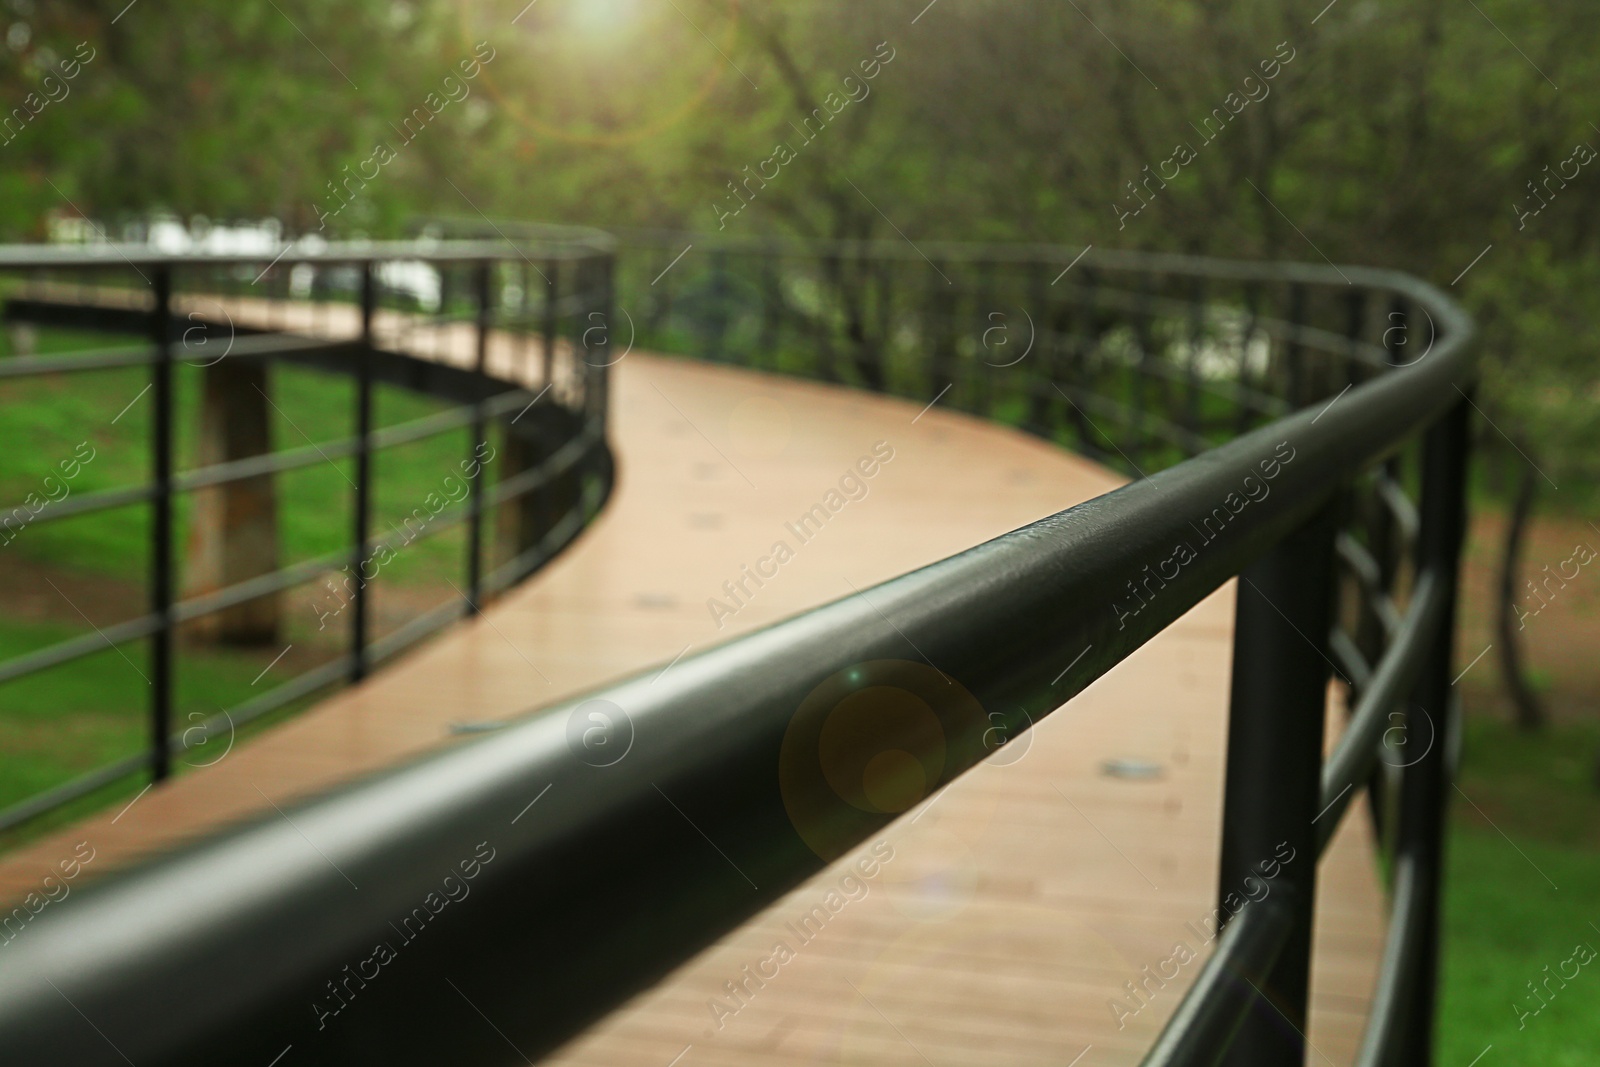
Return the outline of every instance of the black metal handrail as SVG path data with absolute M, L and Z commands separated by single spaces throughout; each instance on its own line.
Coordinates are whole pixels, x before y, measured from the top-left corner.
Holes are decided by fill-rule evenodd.
M 736 250 L 706 239 L 708 255 L 676 284 L 707 284 L 688 339 L 721 357 L 939 400 L 1010 421 L 1136 468 L 1172 462 L 1123 488 L 922 569 L 690 658 L 532 715 L 517 725 L 244 826 L 89 889 L 73 907 L 43 917 L 0 963 L 0 1051 L 114 1062 L 77 1011 L 92 1017 L 137 1063 L 200 1064 L 225 1044 L 247 1063 L 293 1051 L 296 1063 L 520 1062 L 553 1048 L 899 815 L 838 795 L 821 765 L 817 737 L 827 713 L 852 692 L 903 689 L 934 709 L 939 757 L 919 731 L 887 729 L 863 747 L 909 751 L 926 767 L 928 796 L 990 753 L 996 728 L 1013 737 L 1048 715 L 1230 579 L 1239 578 L 1219 899 L 1229 917 L 1217 946 L 1146 1063 L 1300 1064 L 1303 1054 L 1317 855 L 1386 747 L 1388 715 L 1451 734 L 1450 669 L 1472 366 L 1470 321 L 1434 288 L 1394 272 L 1098 253 L 1074 267 L 1077 250 L 929 247 L 943 299 L 861 305 L 855 280 L 896 263 L 929 274 L 921 253 L 861 257 L 857 274 L 840 273 L 843 247 L 753 249 L 735 271 Z M 1395 912 L 1362 1063 L 1430 1063 L 1446 745 L 1429 743 L 1383 800 L 1396 828 Z M 948 309 L 1026 295 L 1087 267 L 1059 296 L 1029 305 L 1055 323 L 1053 348 L 1019 375 L 986 377 L 969 331 L 963 344 Z M 409 963 L 358 988 L 361 1011 L 334 1011 L 343 975 L 455 869 L 481 876 L 446 930 L 401 942 Z M 659 258 L 630 285 L 626 258 L 620 303 L 664 340 L 689 294 L 662 289 Z M 1324 709 L 1336 634 L 1341 637 L 1353 718 L 1333 758 L 1322 760 Z M 568 736 L 595 713 L 627 735 L 626 761 L 596 768 Z M 1230 903 L 1282 843 L 1308 859 L 1285 864 L 1260 904 Z M 1399 361 L 1391 323 L 1372 310 L 1431 323 L 1426 353 Z M 1116 435 L 1106 435 L 1068 394 L 1039 384 L 1069 384 L 1128 416 Z M 1238 356 L 1224 390 L 1206 343 Z M 1204 526 L 1199 545 L 1170 574 L 1159 566 Z M 742 304 L 717 285 L 734 281 L 759 295 Z M 1403 504 L 1405 483 L 1421 483 L 1421 507 Z M 1288 309 L 1278 319 L 1261 313 L 1274 292 Z M 1421 434 L 1421 464 L 1411 473 L 1403 461 Z M 1337 551 L 1341 527 L 1362 551 Z M 1278 322 L 1261 348 L 1256 323 Z M 1387 351 L 1392 369 L 1361 357 Z
M 0 278 L 15 278 L 3 294 L 6 319 L 148 335 L 151 344 L 0 360 L 0 381 L 129 367 L 150 367 L 155 398 L 152 481 L 68 497 L 27 517 L 29 527 L 142 503 L 154 508 L 149 612 L 0 662 L 0 684 L 61 665 L 121 643 L 148 639 L 152 644 L 150 747 L 0 810 L 0 831 L 18 826 L 148 767 L 158 781 L 169 775 L 173 757 L 340 680 L 359 681 L 369 668 L 477 609 L 481 600 L 530 575 L 576 535 L 602 504 L 611 479 L 605 435 L 606 336 L 588 329 L 587 314 L 609 314 L 612 243 L 603 236 L 576 230 L 552 235 L 548 242 L 364 242 L 310 250 L 292 245 L 252 254 L 170 254 L 135 245 L 0 247 Z M 374 641 L 361 565 L 389 542 L 371 531 L 372 457 L 392 448 L 466 428 L 475 446 L 542 395 L 552 389 L 552 400 L 521 428 L 545 425 L 549 455 L 485 493 L 475 478 L 470 498 L 433 516 L 412 540 L 428 539 L 462 523 L 468 526 L 463 594 Z M 355 458 L 353 538 L 347 547 L 185 599 L 178 594 L 172 514 L 176 495 L 278 475 L 346 458 Z M 173 368 L 197 330 L 230 361 L 300 361 L 350 376 L 357 385 L 354 434 L 183 471 L 174 461 Z M 302 585 L 347 565 L 356 568 L 349 647 L 346 653 L 180 730 L 173 729 L 174 634 L 183 624 Z M 348 290 L 323 296 L 356 312 L 346 337 L 272 332 L 267 326 L 218 322 L 219 300 L 283 302 L 294 270 L 354 272 Z M 560 499 L 562 485 L 578 486 L 562 514 L 550 516 L 545 536 L 486 574 L 480 557 L 485 519 L 500 505 L 525 497 Z M 425 264 L 446 280 L 458 273 L 473 279 L 469 310 L 458 313 L 441 291 L 439 315 L 403 308 L 381 279 L 386 265 Z M 540 373 L 521 383 L 501 378 L 485 362 L 491 331 L 523 332 L 531 322 L 541 330 Z M 379 380 L 465 403 L 402 424 L 372 428 L 373 395 Z M 464 370 L 433 364 L 414 345 L 457 322 L 474 331 L 477 360 Z M 496 295 L 520 274 L 519 307 L 502 307 Z M 555 371 L 562 344 L 574 353 L 561 375 Z M 537 294 L 528 281 L 533 272 L 545 275 Z

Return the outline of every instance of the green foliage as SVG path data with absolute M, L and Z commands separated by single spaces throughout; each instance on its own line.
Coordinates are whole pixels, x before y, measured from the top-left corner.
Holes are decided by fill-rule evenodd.
M 1443 922 L 1444 962 L 1439 1006 L 1437 1063 L 1468 1065 L 1492 1043 L 1497 1062 L 1558 1067 L 1579 1067 L 1593 1062 L 1593 1049 L 1600 1044 L 1600 1016 L 1594 1006 L 1600 994 L 1600 959 L 1582 967 L 1569 983 L 1542 984 L 1549 975 L 1558 973 L 1580 943 L 1600 951 L 1600 931 L 1596 931 L 1593 903 L 1600 895 L 1600 873 L 1590 848 L 1543 843 L 1511 833 L 1515 847 L 1492 828 L 1459 828 L 1448 841 Z M 1528 984 L 1550 990 L 1548 1003 L 1533 1015 L 1539 1003 Z

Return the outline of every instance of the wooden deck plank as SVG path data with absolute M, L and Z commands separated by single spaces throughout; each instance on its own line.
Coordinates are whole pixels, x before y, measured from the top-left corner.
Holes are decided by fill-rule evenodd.
M 1192 961 L 1121 1025 L 1110 1004 L 1183 941 L 1200 950 L 1196 928 L 1210 911 L 1216 878 L 1232 607 L 1232 586 L 1217 593 L 1035 730 L 1024 755 L 1002 753 L 884 831 L 894 858 L 805 944 L 788 927 L 840 884 L 843 862 L 819 874 L 545 1063 L 699 1067 L 710 1064 L 1064 1064 L 1089 1045 L 1080 1067 L 1137 1063 L 1201 964 Z M 81 839 L 96 847 L 95 875 L 177 844 L 226 822 L 449 743 L 451 722 L 503 719 L 761 626 L 952 553 L 1120 485 L 1118 475 L 1011 430 L 913 403 L 752 372 L 633 354 L 614 369 L 613 438 L 620 469 L 612 504 L 572 548 L 536 578 L 373 677 L 234 751 L 218 764 L 149 793 L 119 817 L 109 811 L 0 860 L 0 896 L 23 894 Z M 1351 1062 L 1375 974 L 1383 911 L 1363 807 L 1353 807 L 1323 864 L 1310 1033 L 1314 1062 Z M 861 499 L 850 502 L 804 545 L 787 529 L 880 441 L 894 450 Z M 796 547 L 795 557 L 719 627 L 706 603 L 781 538 Z M 769 955 L 777 940 L 789 940 L 796 956 L 741 1004 L 723 986 Z M 1161 765 L 1161 777 L 1145 781 L 1106 777 L 1102 762 L 1133 757 Z M 501 345 L 494 357 L 510 366 L 515 348 Z

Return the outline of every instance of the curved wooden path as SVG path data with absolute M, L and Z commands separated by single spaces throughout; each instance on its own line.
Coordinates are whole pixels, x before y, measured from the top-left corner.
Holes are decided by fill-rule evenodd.
M 810 1063 L 919 1067 L 1136 1064 L 1200 967 L 1175 947 L 1201 952 L 1215 893 L 1232 607 L 1232 587 L 1220 591 L 1034 731 L 893 824 L 878 843 L 872 877 L 852 881 L 842 860 L 544 1063 L 601 1067 L 756 1067 Z M 540 575 L 370 679 L 244 745 L 220 762 L 0 860 L 0 896 L 19 897 L 83 840 L 96 848 L 95 874 L 173 845 L 210 828 L 452 742 L 451 724 L 506 719 L 652 664 L 666 671 L 677 657 L 899 574 L 1116 487 L 1120 476 L 1017 432 L 915 403 L 736 369 L 632 354 L 613 369 L 612 437 L 620 468 L 613 501 L 581 539 Z M 1364 811 L 1346 818 L 1322 867 L 1308 1063 L 1351 1063 L 1375 976 L 1384 912 Z M 875 449 L 893 457 L 804 544 L 790 528 Z M 780 541 L 794 553 L 731 614 L 711 608 Z M 1118 760 L 1147 764 L 1152 777 L 1110 776 L 1103 765 Z

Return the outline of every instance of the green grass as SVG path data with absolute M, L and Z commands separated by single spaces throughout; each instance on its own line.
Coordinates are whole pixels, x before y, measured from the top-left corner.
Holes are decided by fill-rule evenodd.
M 139 640 L 0 685 L 0 807 L 19 801 L 148 745 L 148 643 Z M 95 454 L 67 484 L 73 496 L 148 482 L 153 408 L 147 368 L 125 368 L 0 382 L 0 508 L 16 507 L 30 493 L 59 492 L 60 463 L 87 441 Z M 60 601 L 44 586 L 44 605 L 0 620 L 0 661 L 92 631 L 77 609 L 101 629 L 146 610 L 150 508 L 141 504 L 89 515 L 27 525 L 0 549 L 0 574 L 40 571 L 62 590 Z M 179 730 L 250 698 L 345 649 L 349 626 L 347 611 L 319 631 L 315 603 L 334 606 L 339 602 L 314 583 L 284 593 L 284 644 L 295 643 L 295 655 L 258 687 L 251 684 L 283 648 L 236 650 L 179 641 L 173 724 Z M 354 459 L 319 462 L 277 477 L 280 566 L 346 549 L 353 535 Z M 273 448 L 281 450 L 345 439 L 354 429 L 355 385 L 345 376 L 279 364 L 270 373 Z M 376 454 L 371 529 L 380 535 L 440 491 L 469 453 L 469 431 L 463 428 Z M 378 577 L 375 603 L 397 594 L 407 605 L 436 602 L 454 595 L 445 579 L 463 584 L 465 526 L 456 526 L 406 545 Z M 184 363 L 175 375 L 176 457 L 179 470 L 196 465 L 202 369 Z M 131 778 L 0 838 L 2 849 L 137 793 L 143 781 Z M 374 420 L 380 429 L 441 411 L 447 403 L 382 385 L 376 390 Z M 35 350 L 42 355 L 135 344 L 138 339 L 42 329 Z M 180 576 L 188 537 L 189 498 L 181 494 L 174 503 Z M 373 636 L 380 636 L 409 618 L 404 607 L 375 622 Z M 253 732 L 315 701 L 303 699 L 247 728 Z M 198 765 L 214 758 L 203 749 L 178 760 Z M 5 331 L 0 331 L 0 358 L 11 354 Z M 493 462 L 485 467 L 486 488 L 499 472 Z
M 1526 985 L 1557 971 L 1579 942 L 1600 950 L 1600 795 L 1595 785 L 1600 723 L 1553 724 L 1544 734 L 1524 735 L 1498 719 L 1475 717 L 1468 719 L 1462 769 L 1448 844 L 1443 923 L 1444 963 L 1439 1022 L 1439 1063 L 1465 1066 L 1492 1044 L 1483 1064 L 1557 1066 L 1593 1064 L 1600 1044 L 1600 958 L 1582 969 L 1557 995 L 1522 1027 L 1513 1004 L 1530 1011 L 1536 1004 Z
M 1538 1004 L 1526 986 L 1558 971 L 1580 943 L 1600 950 L 1600 867 L 1593 849 L 1514 838 L 1516 847 L 1494 830 L 1458 825 L 1449 840 L 1444 917 L 1444 962 L 1438 1034 L 1438 1063 L 1465 1066 L 1491 1044 L 1495 1047 L 1482 1063 L 1536 1067 L 1578 1067 L 1595 1063 L 1600 1041 L 1600 958 L 1581 968 L 1564 990 L 1552 980 L 1555 993 L 1547 1007 L 1520 1025 L 1517 1008 L 1529 1012 Z

